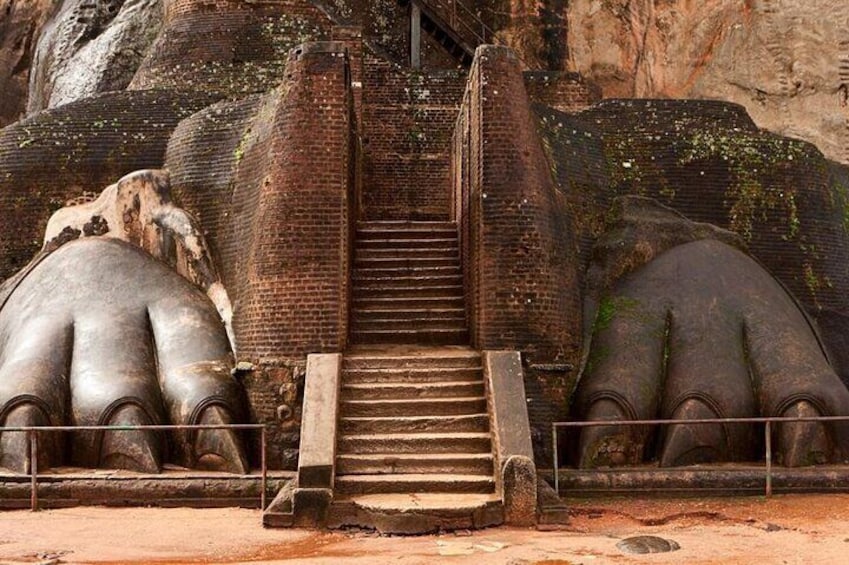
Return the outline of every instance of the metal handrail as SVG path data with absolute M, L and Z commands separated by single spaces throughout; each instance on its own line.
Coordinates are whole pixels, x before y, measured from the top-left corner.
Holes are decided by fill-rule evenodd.
M 38 451 L 38 432 L 105 431 L 138 431 L 145 430 L 156 431 L 179 430 L 210 430 L 219 429 L 242 430 L 261 430 L 261 481 L 260 506 L 262 511 L 266 509 L 267 469 L 267 457 L 266 453 L 267 431 L 265 424 L 200 424 L 194 425 L 164 424 L 162 425 L 122 425 L 112 426 L 106 425 L 84 426 L 32 426 L 0 427 L 0 433 L 13 432 L 27 433 L 30 445 L 31 510 L 38 511 L 38 471 L 37 467 Z
M 804 422 L 836 422 L 849 421 L 849 416 L 800 416 L 798 417 L 766 417 L 730 418 L 674 419 L 620 420 L 607 420 L 556 422 L 552 422 L 552 443 L 554 470 L 554 490 L 560 496 L 559 477 L 558 428 L 581 428 L 605 426 L 641 426 L 691 424 L 765 424 L 765 496 L 770 497 L 772 493 L 772 450 L 771 425 L 781 423 Z
M 496 34 L 495 30 L 489 26 L 482 20 L 478 14 L 474 12 L 460 0 L 418 0 L 423 4 L 427 5 L 444 17 L 447 11 L 448 23 L 453 28 L 458 30 L 460 25 L 471 34 L 478 44 L 486 44 L 488 40 L 500 45 L 509 47 Z M 480 26 L 480 33 L 462 17 L 457 12 L 458 5 L 472 21 L 475 26 Z M 527 69 L 531 69 L 530 65 L 516 53 L 516 57 L 524 64 Z

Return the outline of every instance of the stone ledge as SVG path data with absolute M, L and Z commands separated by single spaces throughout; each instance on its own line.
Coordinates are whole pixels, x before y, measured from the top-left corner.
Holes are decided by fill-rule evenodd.
M 140 474 L 123 471 L 77 471 L 69 473 L 46 474 L 38 476 L 38 496 L 40 509 L 99 505 L 124 507 L 135 506 L 186 507 L 204 508 L 217 507 L 233 507 L 260 508 L 261 475 L 231 475 L 224 473 L 197 473 L 178 471 L 167 471 L 161 474 Z M 0 509 L 30 509 L 30 476 L 0 473 Z M 287 471 L 269 471 L 267 482 L 267 493 L 272 495 L 293 479 L 294 473 Z
M 559 475 L 560 497 L 604 497 L 631 494 L 660 497 L 713 495 L 718 496 L 761 495 L 765 493 L 766 476 L 763 466 L 730 465 L 710 465 L 674 469 L 670 468 L 642 467 L 627 469 L 603 469 L 589 470 L 561 469 Z M 825 465 L 816 467 L 796 468 L 772 467 L 772 494 L 849 492 L 849 465 Z M 546 478 L 553 477 L 550 469 L 539 474 Z

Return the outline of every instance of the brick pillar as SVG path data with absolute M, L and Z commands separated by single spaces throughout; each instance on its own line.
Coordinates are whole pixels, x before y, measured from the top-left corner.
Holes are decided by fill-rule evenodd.
M 349 64 L 352 96 L 355 116 L 358 124 L 362 123 L 363 76 L 363 34 L 361 26 L 340 26 L 332 26 L 331 33 L 332 40 L 345 46 L 347 50 Z
M 578 274 L 578 254 L 565 197 L 555 188 L 549 165 L 538 136 L 519 61 L 509 48 L 482 45 L 477 51 L 454 140 L 454 181 L 461 221 L 473 343 L 480 349 L 519 349 L 537 363 L 566 362 L 576 363 L 580 359 L 581 341 L 581 295 Z
M 350 264 L 350 223 L 352 191 L 351 120 L 348 62 L 344 45 L 332 42 L 303 44 L 292 51 L 287 67 L 288 87 L 281 90 L 283 97 L 273 110 L 269 162 L 259 191 L 255 234 L 248 250 L 246 291 L 236 310 L 234 322 L 240 356 L 262 362 L 281 357 L 295 357 L 314 352 L 339 352 L 346 346 L 348 317 L 348 284 Z

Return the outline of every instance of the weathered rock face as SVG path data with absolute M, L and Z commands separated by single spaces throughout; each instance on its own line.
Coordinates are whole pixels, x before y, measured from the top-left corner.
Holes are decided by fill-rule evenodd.
M 0 128 L 18 120 L 24 112 L 26 107 L 29 70 L 38 35 L 41 29 L 53 11 L 55 3 L 48 0 L 0 0 L 0 94 Z
M 109 91 L 123 90 L 130 82 L 149 47 L 158 34 L 162 18 L 162 0 L 65 0 L 56 14 L 45 27 L 39 39 L 30 75 L 30 92 L 27 108 L 29 114 Z
M 849 157 L 847 94 L 849 87 L 849 11 L 842 0 L 684 0 L 571 0 L 567 6 L 569 66 L 601 84 L 605 97 L 686 97 L 721 99 L 742 104 L 760 127 L 815 143 L 829 158 L 845 162 Z

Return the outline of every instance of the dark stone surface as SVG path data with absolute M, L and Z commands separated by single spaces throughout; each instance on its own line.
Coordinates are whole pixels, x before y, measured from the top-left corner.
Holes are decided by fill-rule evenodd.
M 616 546 L 625 553 L 636 554 L 663 553 L 673 551 L 680 549 L 679 544 L 673 540 L 669 540 L 655 536 L 648 536 L 644 535 L 627 538 L 617 543 Z
M 775 279 L 743 252 L 714 238 L 674 244 L 691 236 L 697 239 L 699 230 L 674 213 L 663 216 L 656 206 L 647 206 L 648 213 L 625 214 L 597 247 L 597 279 L 601 298 L 594 318 L 592 344 L 587 364 L 575 395 L 574 414 L 580 420 L 731 418 L 761 416 L 829 416 L 849 414 L 849 392 L 832 369 L 804 311 Z M 614 426 L 586 428 L 580 433 L 579 466 L 636 465 L 644 460 L 658 460 L 662 467 L 714 461 L 751 461 L 759 458 L 760 435 L 753 425 L 731 424 L 679 425 L 659 429 Z M 775 426 L 774 441 L 778 461 L 790 466 L 844 460 L 849 454 L 849 427 L 845 424 L 788 423 Z M 666 242 L 664 223 L 679 224 L 677 241 Z M 611 256 L 609 249 L 622 249 Z
M 204 474 L 181 471 L 167 471 L 159 475 L 140 474 L 122 471 L 111 473 L 82 471 L 77 469 L 59 469 L 56 474 L 40 475 L 38 479 L 39 509 L 87 505 L 185 507 L 196 507 L 200 508 L 236 506 L 259 509 L 261 496 L 261 478 L 259 474 L 239 476 L 217 473 Z M 30 477 L 23 475 L 0 474 L 0 509 L 26 509 L 31 507 L 31 488 Z M 292 482 L 293 473 L 276 471 L 269 474 L 266 494 L 270 495 Z
M 6 425 L 75 425 L 222 424 L 235 423 L 244 417 L 242 391 L 230 373 L 232 358 L 227 337 L 216 309 L 202 291 L 135 246 L 113 239 L 87 238 L 67 243 L 35 264 L 10 290 L 0 310 L 0 360 L 0 420 Z M 239 435 L 229 430 L 175 431 L 169 436 L 170 458 L 162 434 L 149 431 L 78 431 L 69 437 L 52 433 L 44 450 L 50 464 L 61 464 L 65 441 L 69 443 L 71 461 L 86 467 L 103 466 L 155 471 L 169 458 L 185 466 L 210 466 L 244 473 L 246 463 Z M 19 433 L 7 432 L 0 434 L 0 464 L 18 470 L 26 470 L 28 450 Z

